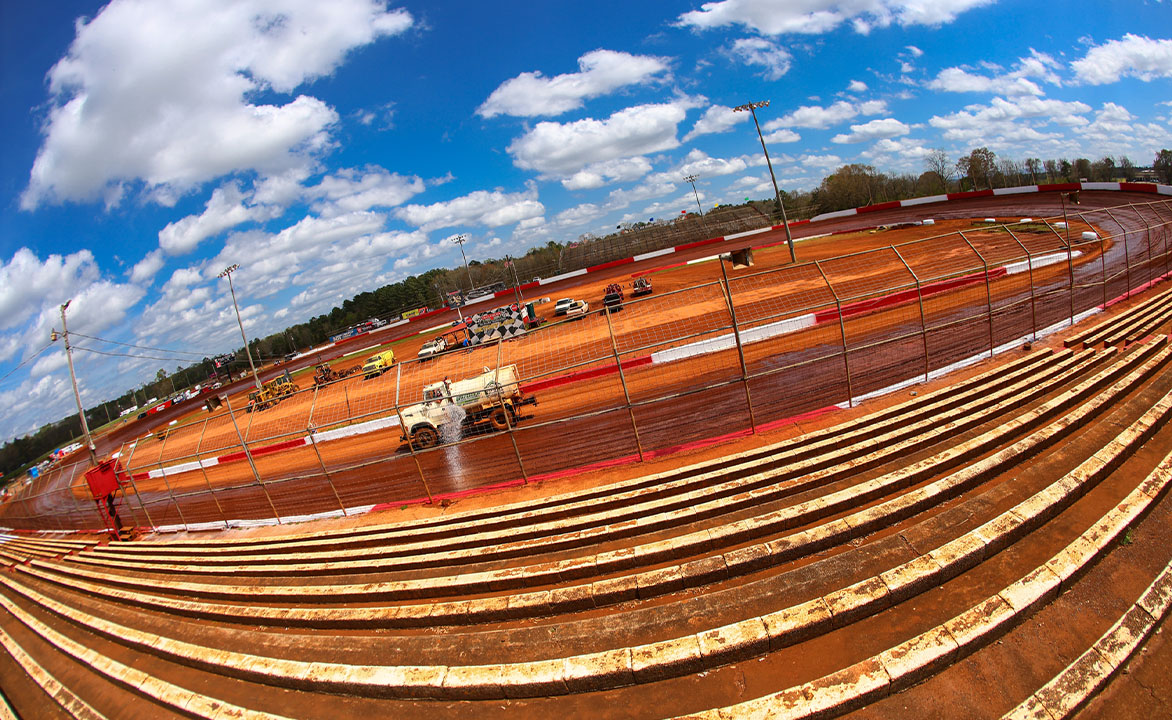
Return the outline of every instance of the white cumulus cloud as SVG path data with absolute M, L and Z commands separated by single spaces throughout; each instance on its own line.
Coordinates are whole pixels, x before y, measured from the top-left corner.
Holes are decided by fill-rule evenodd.
M 867 33 L 873 28 L 887 27 L 894 23 L 904 26 L 921 25 L 937 26 L 954 20 L 958 14 L 972 8 L 992 4 L 992 0 L 839 0 L 720 0 L 702 4 L 700 9 L 685 13 L 678 18 L 678 24 L 704 29 L 738 25 L 764 35 L 778 35 L 787 33 L 820 34 L 834 29 L 849 21 L 856 32 Z
M 698 136 L 708 134 L 716 134 L 726 132 L 739 123 L 748 121 L 750 117 L 748 113 L 740 112 L 734 112 L 730 106 L 712 105 L 704 112 L 682 141 L 686 142 Z
M 202 214 L 188 216 L 169 224 L 159 232 L 159 246 L 166 253 L 172 255 L 185 254 L 195 249 L 202 241 L 243 223 L 271 217 L 271 211 L 263 206 L 249 206 L 244 203 L 245 196 L 236 183 L 230 183 L 214 190 Z
M 140 183 L 157 201 L 170 205 L 175 197 L 204 182 L 241 170 L 271 175 L 308 164 L 311 158 L 328 147 L 330 128 L 339 115 L 319 99 L 302 94 L 283 103 L 257 104 L 254 98 L 267 90 L 286 95 L 307 81 L 332 73 L 350 51 L 388 35 L 401 34 L 413 25 L 412 16 L 404 10 L 389 10 L 378 0 L 191 0 L 181 3 L 113 0 L 88 22 L 79 22 L 70 50 L 47 74 L 51 96 L 41 144 L 21 204 L 28 209 L 50 201 L 89 201 L 103 196 L 109 205 L 117 202 L 127 187 Z
M 584 100 L 604 95 L 626 86 L 647 83 L 660 78 L 670 67 L 667 59 L 650 56 L 637 56 L 622 52 L 600 49 L 585 54 L 578 59 L 579 72 L 563 74 L 547 79 L 538 71 L 523 73 L 501 84 L 477 110 L 477 114 L 487 118 L 503 115 L 530 117 L 539 116 L 554 116 L 582 107 Z
M 1134 77 L 1146 82 L 1154 79 L 1172 77 L 1172 39 L 1153 39 L 1128 33 L 1122 39 L 1109 41 L 1090 49 L 1082 59 L 1072 62 L 1071 66 L 1080 82 L 1091 85 L 1097 85 L 1115 82 L 1124 77 Z
M 699 99 L 684 98 L 671 103 L 639 105 L 621 110 L 604 119 L 585 119 L 567 123 L 541 122 L 509 145 L 508 150 L 518 167 L 556 176 L 569 176 L 595 163 L 668 150 L 678 146 L 677 127 L 685 118 L 687 110 L 698 106 Z
M 791 65 L 792 57 L 789 52 L 775 43 L 764 38 L 755 37 L 737 39 L 730 50 L 730 55 L 746 65 L 762 67 L 762 77 L 768 80 L 778 80 L 787 73 Z
M 461 197 L 428 205 L 408 205 L 395 212 L 397 217 L 426 231 L 446 227 L 475 225 L 497 227 L 544 215 L 545 210 L 534 189 L 518 193 L 506 193 L 498 190 L 490 191 L 476 191 Z
M 799 127 L 817 129 L 823 129 L 840 124 L 859 115 L 874 115 L 886 112 L 886 104 L 882 101 L 869 101 L 861 103 L 855 103 L 843 100 L 825 107 L 821 106 L 803 106 L 781 117 L 764 123 L 763 131 L 772 132 L 782 128 Z
M 910 132 L 910 127 L 904 123 L 894 118 L 886 118 L 873 120 L 866 123 L 850 126 L 851 132 L 834 136 L 831 141 L 839 144 L 863 142 L 905 135 Z

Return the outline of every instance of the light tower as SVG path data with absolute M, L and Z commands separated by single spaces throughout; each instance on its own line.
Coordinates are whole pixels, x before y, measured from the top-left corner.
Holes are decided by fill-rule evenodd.
M 233 264 L 219 273 L 218 277 L 222 278 L 226 277 L 229 281 L 231 294 L 242 338 L 251 370 L 253 375 L 256 388 L 260 390 L 261 386 L 248 344 L 245 334 L 238 306 L 234 292 L 234 286 L 232 282 L 231 273 L 238 269 L 238 264 Z
M 765 156 L 775 191 L 776 200 L 781 209 L 784 227 L 792 262 L 796 262 L 796 256 L 792 237 L 785 211 L 784 204 L 781 199 L 776 179 L 756 115 L 754 110 L 769 106 L 770 100 L 741 105 L 732 109 L 736 111 L 749 111 L 752 115 Z

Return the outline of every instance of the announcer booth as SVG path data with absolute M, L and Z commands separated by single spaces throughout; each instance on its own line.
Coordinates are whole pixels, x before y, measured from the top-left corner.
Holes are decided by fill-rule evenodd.
M 111 537 L 118 540 L 132 539 L 133 525 L 125 525 L 120 515 L 120 511 L 125 503 L 125 489 L 130 485 L 129 477 L 116 459 L 109 459 L 86 471 L 85 477 L 98 510 Z

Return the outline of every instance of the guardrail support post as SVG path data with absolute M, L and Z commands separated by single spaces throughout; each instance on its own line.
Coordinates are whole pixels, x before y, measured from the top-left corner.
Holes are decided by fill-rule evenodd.
M 219 513 L 226 530 L 230 527 L 222 506 L 219 501 L 211 484 L 200 454 L 206 431 L 206 426 L 210 422 L 210 418 L 204 420 L 195 454 L 196 461 L 199 465 L 209 491 L 217 507 Z
M 891 248 L 898 258 L 904 265 L 913 278 L 916 285 L 919 308 L 921 319 L 923 351 L 924 351 L 924 377 L 926 383 L 929 378 L 929 357 L 926 330 L 926 319 L 924 303 L 921 286 L 921 282 L 906 260 L 893 244 Z
M 991 298 L 991 285 L 988 262 L 983 256 L 967 238 L 962 231 L 956 231 L 969 246 L 981 261 L 984 267 L 984 276 L 987 292 L 987 309 L 989 321 L 989 346 L 990 358 L 993 358 L 994 344 L 994 331 L 993 314 Z M 1008 228 L 1003 225 L 1003 228 Z
M 170 433 L 164 431 L 163 441 L 163 445 L 160 451 L 159 468 L 161 477 L 182 524 L 186 532 L 190 530 L 186 522 L 185 517 L 166 476 L 166 472 L 163 466 L 163 458 L 167 444 L 170 438 Z
M 502 389 L 499 382 L 499 372 L 502 364 L 503 348 L 503 338 L 497 341 L 498 352 L 497 353 L 497 364 L 495 378 L 496 389 L 498 402 L 505 415 L 506 427 L 517 458 L 523 481 L 527 486 L 527 474 L 519 448 L 515 438 L 514 430 L 509 410 L 504 407 Z
M 847 384 L 848 398 L 848 407 L 853 407 L 853 389 L 849 363 L 847 341 L 845 331 L 845 322 L 842 311 L 842 305 L 837 293 L 822 268 L 819 261 L 815 260 L 814 265 L 819 272 L 835 300 L 837 313 L 839 320 L 843 351 L 844 366 Z
M 625 400 L 632 426 L 640 463 L 644 461 L 644 454 L 629 392 L 617 347 L 617 342 L 615 337 L 609 308 L 604 305 L 603 313 L 605 317 L 612 346 L 612 351 L 624 393 Z
M 1006 229 L 1010 235 L 1025 253 L 1029 275 L 1030 298 L 1031 310 L 1031 319 L 1032 337 L 1033 341 L 1037 342 L 1037 328 L 1036 303 L 1032 257 L 1028 249 L 1012 231 L 1006 225 Z
M 738 354 L 750 423 L 751 432 L 756 435 L 757 429 L 748 380 L 747 369 L 735 308 L 732 301 L 731 290 L 723 258 L 718 258 L 721 268 L 723 282 L 722 287 L 729 312 Z
M 396 414 L 399 419 L 400 427 L 403 437 L 406 438 L 408 449 L 412 456 L 416 465 L 423 487 L 428 498 L 428 504 L 433 504 L 433 497 L 431 492 L 411 437 L 400 409 L 400 405 L 399 401 L 400 397 L 402 365 L 400 362 L 397 368 L 395 395 L 393 403 Z
M 225 396 L 225 405 L 227 406 L 231 420 L 251 470 L 257 483 L 261 488 L 269 504 L 275 518 L 278 524 L 283 524 L 279 514 L 266 487 L 257 470 L 254 460 L 236 420 L 229 396 Z

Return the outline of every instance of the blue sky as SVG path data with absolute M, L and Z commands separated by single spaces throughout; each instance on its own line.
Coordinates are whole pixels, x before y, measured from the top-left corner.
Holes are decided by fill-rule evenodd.
M 469 257 L 492 257 L 686 209 L 695 201 L 682 176 L 694 173 L 703 206 L 772 194 L 751 120 L 731 106 L 769 99 L 760 117 L 782 189 L 806 191 L 839 165 L 861 161 L 888 172 L 922 173 L 927 151 L 943 148 L 953 160 L 982 145 L 1009 159 L 1127 156 L 1141 166 L 1172 142 L 1172 1 L 1051 3 L 1031 0 L 722 0 L 715 2 L 385 2 L 373 0 L 126 0 L 105 3 L 57 0 L 50 3 L 0 3 L 0 417 L 0 440 L 15 437 L 71 412 L 73 405 L 61 343 L 41 353 L 67 299 L 71 331 L 171 352 L 128 351 L 169 360 L 76 353 L 83 400 L 92 406 L 181 363 L 240 345 L 221 268 L 239 262 L 235 279 L 248 336 L 262 336 L 326 311 L 347 297 L 428 269 L 461 263 L 450 236 L 465 233 Z M 119 353 L 127 348 L 86 341 L 90 347 Z

